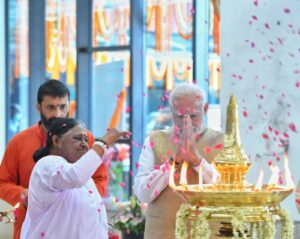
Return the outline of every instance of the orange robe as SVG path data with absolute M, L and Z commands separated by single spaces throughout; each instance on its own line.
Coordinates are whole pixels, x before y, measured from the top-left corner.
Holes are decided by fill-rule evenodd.
M 42 129 L 40 123 L 19 133 L 8 143 L 0 168 L 0 198 L 7 202 L 13 206 L 19 202 L 21 193 L 23 190 L 28 188 L 30 176 L 35 163 L 33 160 L 33 153 L 42 146 L 45 146 L 46 140 L 46 134 Z M 94 181 L 98 190 L 102 197 L 105 195 L 108 182 L 108 174 L 104 165 L 101 165 L 97 170 L 93 176 Z M 26 209 L 21 203 L 14 227 L 14 239 L 19 239 L 20 237 L 21 227 L 26 215 Z M 89 139 L 89 146 L 91 147 L 94 141 L 93 135 L 88 131 Z

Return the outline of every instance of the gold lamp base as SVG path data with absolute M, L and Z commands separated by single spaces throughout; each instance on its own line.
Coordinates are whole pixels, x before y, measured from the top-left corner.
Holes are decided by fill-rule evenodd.
M 188 202 L 192 205 L 207 206 L 216 206 L 214 207 L 223 206 L 245 207 L 264 206 L 277 206 L 281 202 L 289 195 L 293 192 L 293 188 L 276 186 L 271 188 L 267 186 L 262 187 L 262 189 L 258 190 L 253 186 L 246 186 L 243 191 L 214 191 L 212 185 L 204 185 L 199 192 L 199 185 L 188 185 L 189 189 L 187 192 L 185 187 L 176 186 L 176 192 Z

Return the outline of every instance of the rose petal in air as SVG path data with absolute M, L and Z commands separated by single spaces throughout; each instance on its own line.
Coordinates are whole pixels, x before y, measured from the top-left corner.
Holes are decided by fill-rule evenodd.
M 264 133 L 262 135 L 263 139 L 269 139 L 269 138 L 268 134 Z
M 297 132 L 297 129 L 295 124 L 294 123 L 290 123 L 289 126 L 290 130 L 293 132 Z

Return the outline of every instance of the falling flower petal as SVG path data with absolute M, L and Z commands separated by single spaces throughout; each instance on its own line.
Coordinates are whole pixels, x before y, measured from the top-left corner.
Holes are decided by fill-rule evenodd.
M 280 157 L 278 156 L 276 156 L 276 161 L 280 162 L 278 161 L 280 161 Z
M 15 209 L 13 213 L 16 220 L 20 215 L 20 207 L 19 207 Z
M 269 139 L 269 138 L 268 134 L 264 133 L 263 132 L 262 137 L 265 139 Z
M 220 150 L 223 148 L 223 144 L 217 144 L 216 146 L 215 144 L 215 149 Z
M 279 178 L 279 184 L 282 185 L 283 185 L 283 180 L 281 176 Z
M 124 190 L 126 187 L 126 183 L 125 182 L 121 182 L 120 185 Z
M 282 135 L 286 138 L 289 138 L 289 135 L 286 133 L 285 133 Z
M 264 24 L 265 28 L 270 29 L 270 27 L 268 23 L 266 23 Z
M 290 130 L 294 132 L 297 132 L 296 125 L 294 123 L 290 123 L 289 126 Z
M 155 165 L 154 168 L 155 170 L 159 170 L 160 168 L 160 166 L 159 165 Z
M 268 129 L 271 133 L 273 130 L 271 126 L 269 126 Z
M 125 113 L 130 113 L 131 111 L 131 110 L 130 106 L 127 106 L 125 110 L 127 112 Z
M 150 140 L 150 148 L 153 149 L 155 145 L 154 141 L 152 140 Z

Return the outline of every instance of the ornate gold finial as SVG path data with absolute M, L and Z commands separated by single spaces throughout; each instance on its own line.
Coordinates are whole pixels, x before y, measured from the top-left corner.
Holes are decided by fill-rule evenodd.
M 239 189 L 239 190 L 244 188 L 244 181 L 245 175 L 248 171 L 251 165 L 251 164 L 247 156 L 241 146 L 239 130 L 238 114 L 236 101 L 234 96 L 231 95 L 227 108 L 226 127 L 224 139 L 224 145 L 223 149 L 215 159 L 216 168 L 219 172 L 221 176 L 219 181 L 218 186 L 223 189 Z

